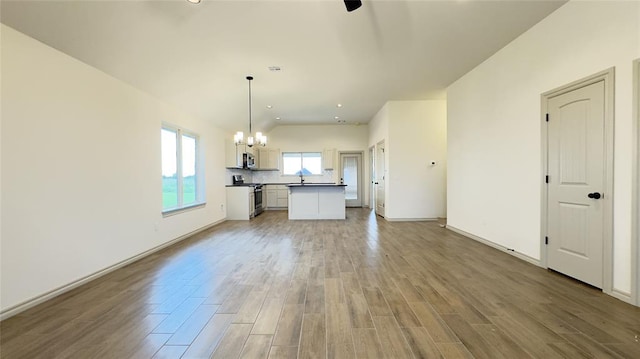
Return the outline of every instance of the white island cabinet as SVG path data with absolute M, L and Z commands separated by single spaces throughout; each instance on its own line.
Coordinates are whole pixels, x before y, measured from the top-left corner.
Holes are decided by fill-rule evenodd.
M 289 192 L 288 218 L 291 220 L 306 219 L 345 219 L 345 185 L 327 184 L 288 184 Z

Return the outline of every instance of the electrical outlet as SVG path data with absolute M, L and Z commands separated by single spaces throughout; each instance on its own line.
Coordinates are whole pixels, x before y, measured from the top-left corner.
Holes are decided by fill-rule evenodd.
M 224 204 L 220 204 L 220 211 L 223 212 L 224 210 Z

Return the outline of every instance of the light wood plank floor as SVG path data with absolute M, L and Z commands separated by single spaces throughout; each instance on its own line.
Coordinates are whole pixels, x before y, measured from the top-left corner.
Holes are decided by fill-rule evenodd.
M 386 222 L 365 209 L 348 209 L 346 221 L 287 221 L 286 212 L 268 211 L 250 222 L 229 221 L 2 322 L 1 326 L 0 349 L 3 358 L 429 358 L 640 358 L 640 310 L 566 277 L 529 264 L 440 227 L 437 222 Z

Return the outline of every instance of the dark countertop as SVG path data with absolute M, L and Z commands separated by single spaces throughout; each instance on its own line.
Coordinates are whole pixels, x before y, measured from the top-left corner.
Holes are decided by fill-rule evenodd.
M 259 183 L 245 183 L 241 184 L 236 184 L 226 185 L 226 187 L 252 187 L 264 185 L 265 184 Z
M 344 184 L 326 183 L 306 183 L 302 184 L 298 183 L 293 183 L 289 184 L 286 184 L 287 187 L 345 187 L 348 185 Z
M 253 183 L 233 184 L 229 184 L 225 187 L 251 187 L 259 185 L 265 186 L 270 185 L 280 185 L 290 187 L 298 187 L 303 186 L 307 187 L 316 186 L 320 186 L 324 187 L 331 186 L 341 187 L 348 186 L 345 184 L 337 184 L 333 182 L 305 182 L 303 185 L 298 182 L 290 182 L 286 183 Z
M 298 182 L 289 182 L 269 183 L 263 183 L 263 185 L 282 185 L 286 186 L 291 185 L 300 185 L 300 184 L 299 180 Z M 305 180 L 305 185 L 312 184 L 331 185 L 335 185 L 335 182 L 306 182 Z

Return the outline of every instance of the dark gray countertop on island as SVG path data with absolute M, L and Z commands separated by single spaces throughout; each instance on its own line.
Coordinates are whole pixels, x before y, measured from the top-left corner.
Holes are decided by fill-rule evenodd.
M 285 185 L 288 187 L 345 187 L 348 185 L 344 184 L 326 183 L 302 183 L 304 184 L 296 183 L 290 183 Z

